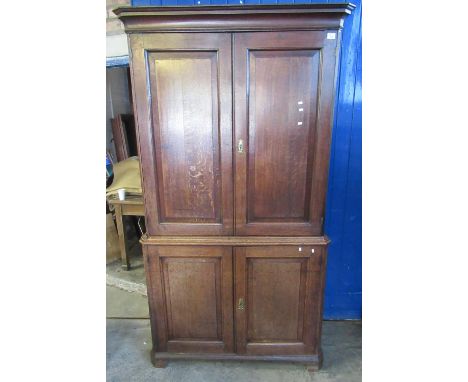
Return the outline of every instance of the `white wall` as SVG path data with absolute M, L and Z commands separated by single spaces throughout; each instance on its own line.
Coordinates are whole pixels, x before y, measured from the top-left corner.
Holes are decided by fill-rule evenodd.
M 119 34 L 108 36 L 106 38 L 106 56 L 107 58 L 111 57 L 128 56 L 128 51 L 127 36 L 124 32 L 123 34 Z

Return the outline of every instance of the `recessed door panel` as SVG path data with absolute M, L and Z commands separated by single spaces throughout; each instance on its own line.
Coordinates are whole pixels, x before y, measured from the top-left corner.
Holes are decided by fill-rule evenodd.
M 154 330 L 158 340 L 154 347 L 159 351 L 182 352 L 233 352 L 232 281 L 232 259 L 231 248 L 221 247 L 186 247 L 180 246 L 147 248 L 146 260 L 148 289 L 151 313 L 156 323 Z
M 298 32 L 241 33 L 234 35 L 235 128 L 235 140 L 238 145 L 235 156 L 236 176 L 235 182 L 236 192 L 236 233 L 243 235 L 321 235 L 322 230 L 330 140 L 332 107 L 337 40 L 327 40 L 325 31 Z
M 307 263 L 306 258 L 278 259 L 266 258 L 247 258 L 247 270 L 248 278 L 247 282 L 248 298 L 248 333 L 247 338 L 249 342 L 272 341 L 302 341 L 303 323 L 303 314 L 305 289 L 306 267 Z
M 232 166 L 232 143 L 231 60 L 230 37 L 222 34 L 152 34 L 130 37 L 137 40 L 132 46 L 134 56 L 133 79 L 135 84 L 137 103 L 137 122 L 139 130 L 142 171 L 148 233 L 152 235 L 162 234 L 189 235 L 233 234 Z
M 321 247 L 299 247 L 295 246 L 273 247 L 265 247 L 235 248 L 236 300 L 236 335 L 237 351 L 241 354 L 271 355 L 280 354 L 313 354 L 319 351 L 317 340 L 321 325 L 321 309 L 322 299 L 321 290 L 323 283 L 323 255 Z
M 169 340 L 186 339 L 186 338 L 197 339 L 221 340 L 221 327 L 217 321 L 219 314 L 221 292 L 220 287 L 220 266 L 221 260 L 217 258 L 208 259 L 204 258 L 179 258 L 167 257 L 162 259 L 164 286 L 164 298 L 167 303 L 168 326 Z
M 220 223 L 221 211 L 220 153 L 218 123 L 218 96 L 217 55 L 215 50 L 211 52 L 172 52 L 150 53 L 148 57 L 150 68 L 150 76 L 152 95 L 152 109 L 158 113 L 153 113 L 153 124 L 158 126 L 159 133 L 155 138 L 155 150 L 158 161 L 158 189 L 160 204 L 159 218 L 161 223 L 168 222 L 205 222 Z
M 248 198 L 248 222 L 308 222 L 311 174 L 310 173 L 313 156 L 315 121 L 317 101 L 319 58 L 320 54 L 318 50 L 279 50 L 249 51 L 249 107 Z

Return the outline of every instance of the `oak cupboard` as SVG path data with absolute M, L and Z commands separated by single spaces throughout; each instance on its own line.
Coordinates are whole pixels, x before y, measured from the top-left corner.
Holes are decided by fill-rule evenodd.
M 157 367 L 172 359 L 227 359 L 301 362 L 318 369 L 323 361 L 320 344 L 323 297 L 328 239 L 324 234 L 323 227 L 338 53 L 344 17 L 353 10 L 354 5 L 346 3 L 269 6 L 120 7 L 115 12 L 124 23 L 129 42 L 133 100 L 141 165 L 147 233 L 142 237 L 153 340 L 152 361 Z

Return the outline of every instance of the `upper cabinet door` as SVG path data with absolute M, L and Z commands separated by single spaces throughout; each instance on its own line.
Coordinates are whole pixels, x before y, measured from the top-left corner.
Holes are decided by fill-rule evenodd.
M 166 33 L 130 34 L 131 67 L 136 120 L 139 134 L 139 144 L 147 228 L 149 235 L 224 235 L 233 233 L 232 139 L 232 92 L 231 35 L 219 33 Z
M 234 35 L 234 61 L 235 137 L 235 207 L 236 235 L 321 235 L 323 222 L 329 159 L 338 31 L 330 31 L 239 33 Z

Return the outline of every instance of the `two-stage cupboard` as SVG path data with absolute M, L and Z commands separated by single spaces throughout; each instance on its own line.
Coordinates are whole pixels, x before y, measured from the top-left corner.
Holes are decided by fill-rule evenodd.
M 349 4 L 311 4 L 288 6 L 224 6 L 120 8 L 115 11 L 124 23 L 129 39 L 133 93 L 142 175 L 147 233 L 142 239 L 144 251 L 153 339 L 152 361 L 158 366 L 168 359 L 249 359 L 295 361 L 317 366 L 321 363 L 320 341 L 323 292 L 328 239 L 323 235 L 323 227 L 338 53 L 343 18 L 354 8 Z

